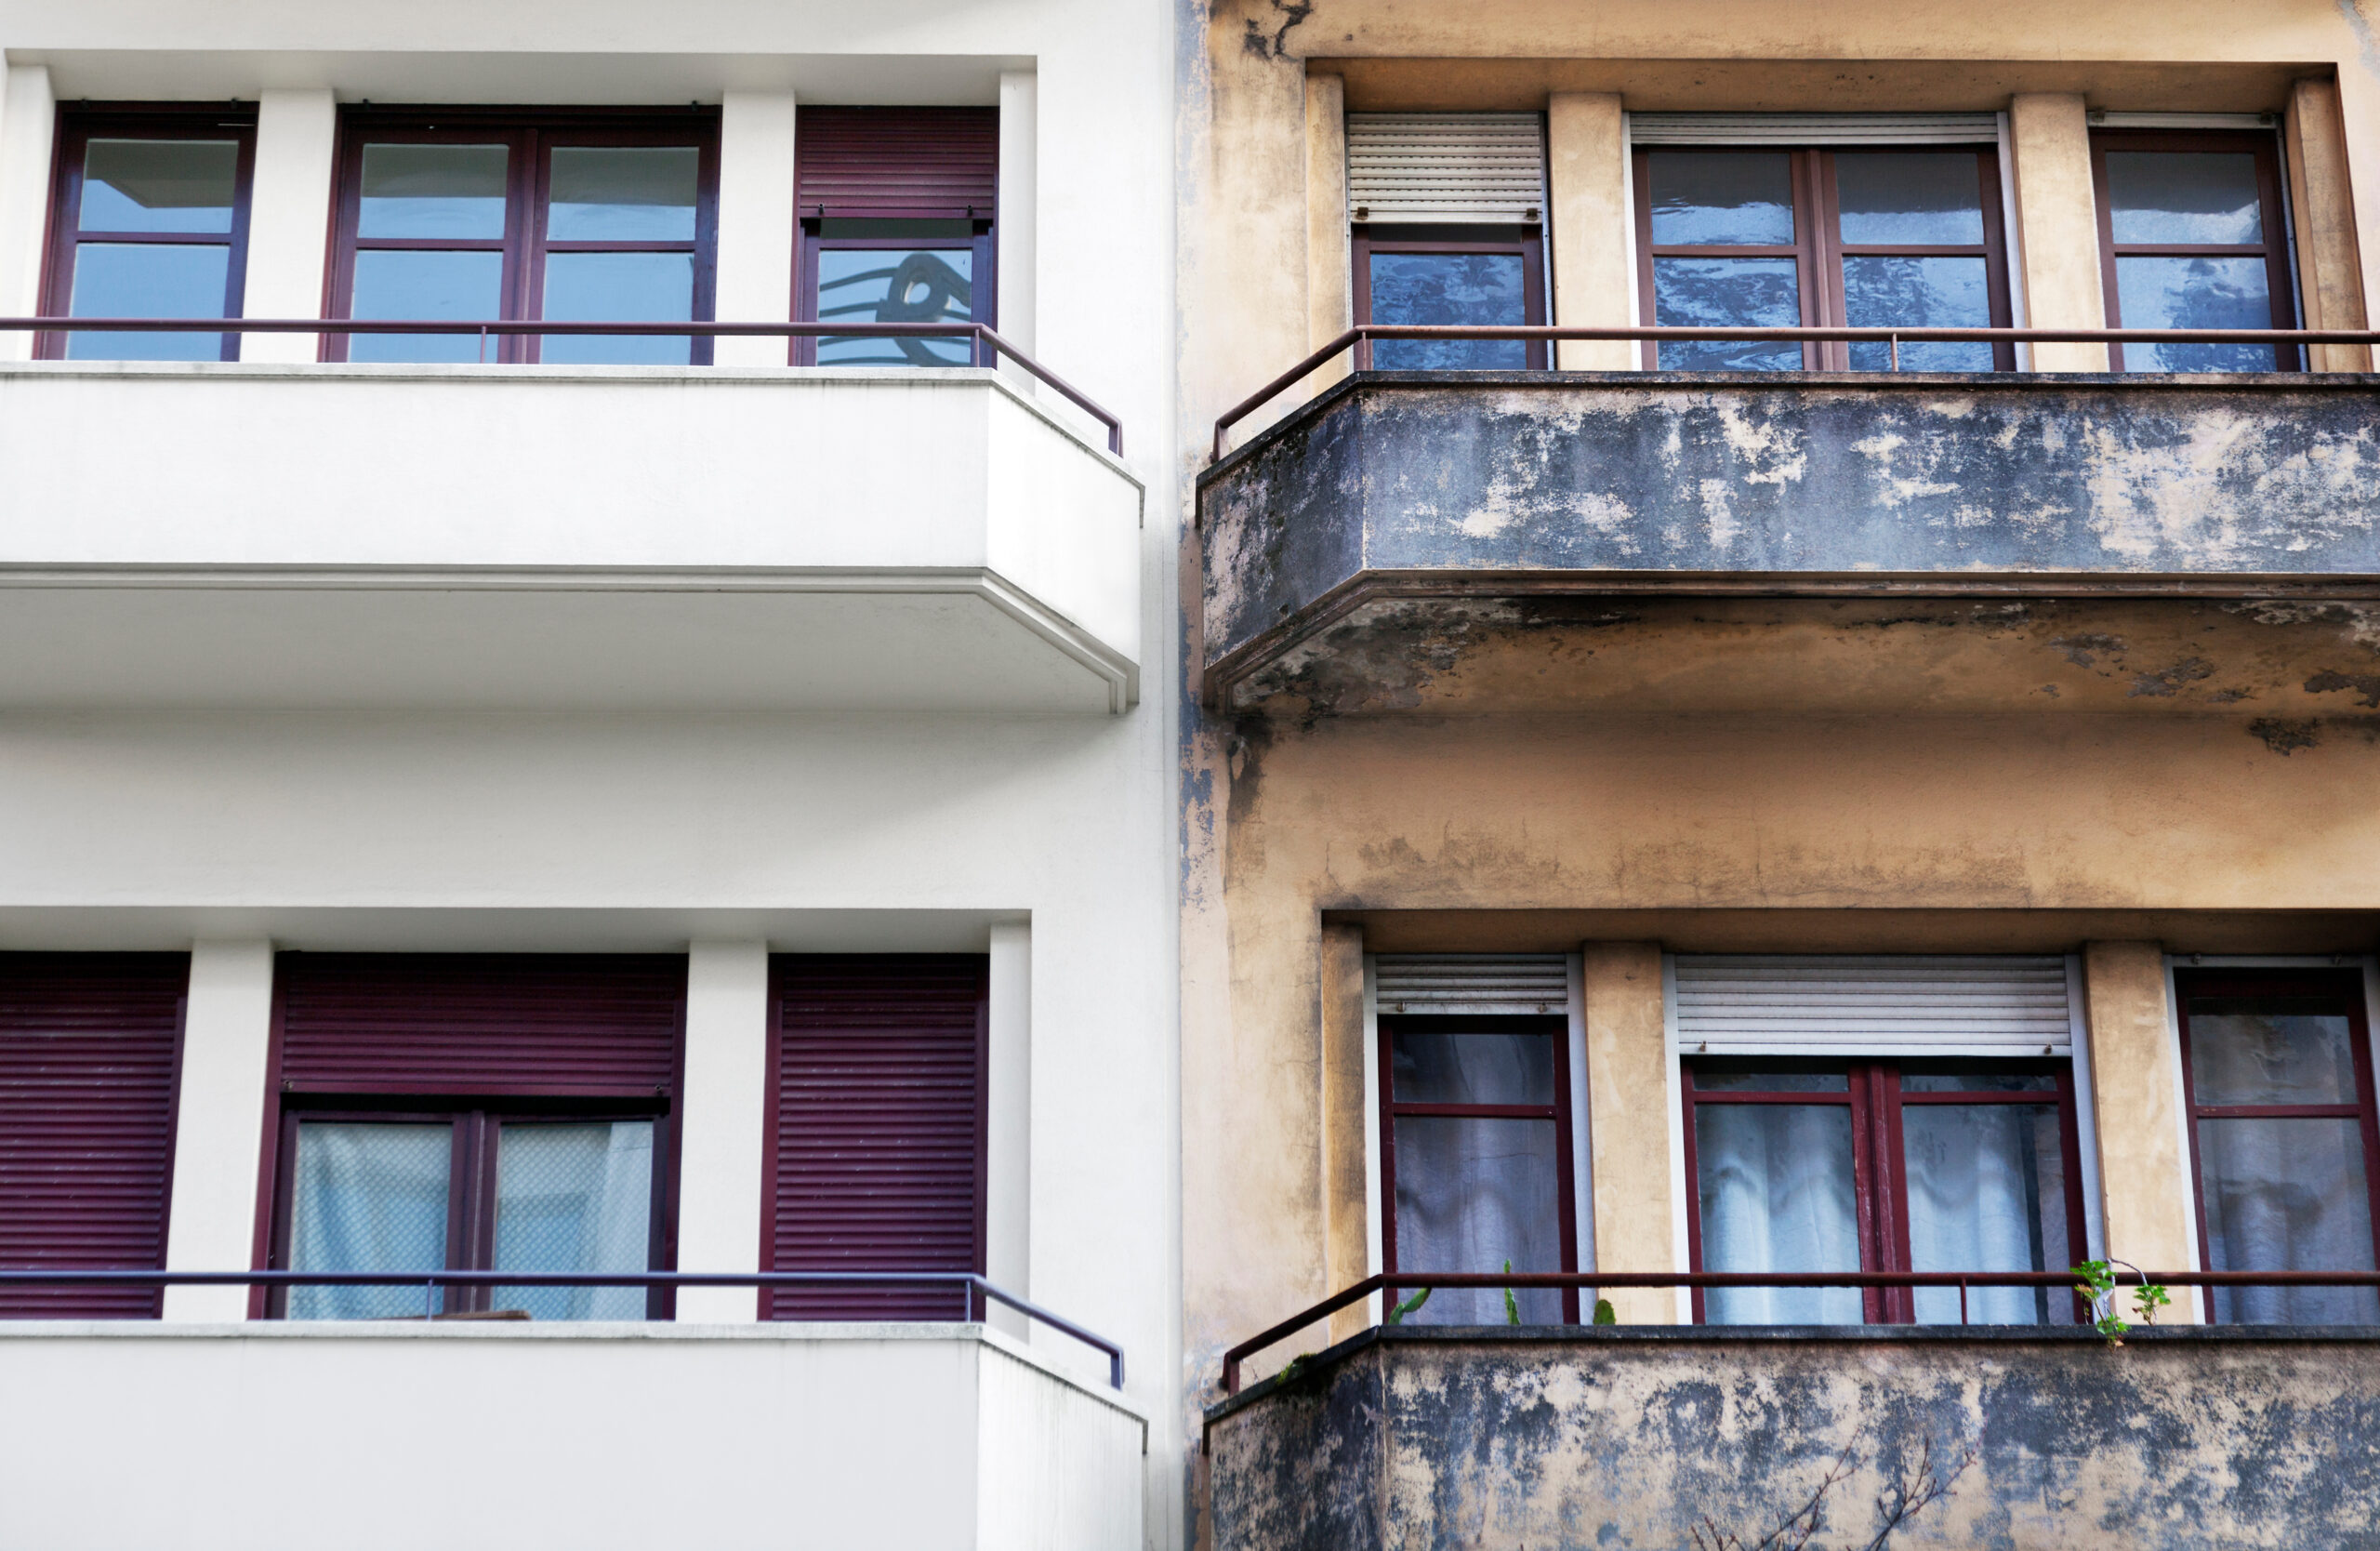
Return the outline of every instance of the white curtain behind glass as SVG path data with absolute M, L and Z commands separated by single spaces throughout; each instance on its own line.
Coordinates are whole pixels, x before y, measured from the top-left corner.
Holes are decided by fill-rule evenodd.
M 637 1271 L 649 1268 L 654 1123 L 649 1120 L 579 1123 L 506 1123 L 499 1133 L 494 1269 L 561 1272 Z M 496 1289 L 491 1306 L 526 1310 L 536 1319 L 642 1319 L 648 1303 L 641 1288 L 501 1288 Z
M 453 1127 L 443 1123 L 306 1122 L 299 1124 L 289 1262 L 293 1270 L 413 1271 L 445 1268 Z M 420 1287 L 298 1287 L 290 1290 L 286 1306 L 291 1319 L 380 1319 L 422 1314 L 426 1295 Z
M 2049 1107 L 1907 1105 L 1902 1110 L 1911 1269 L 1923 1271 L 2067 1269 L 2069 1250 L 2063 1156 L 2056 1111 Z M 1968 1319 L 1973 1323 L 2009 1324 L 2069 1321 L 2072 1298 L 2062 1291 L 1976 1287 L 1968 1291 Z M 1960 1299 L 1956 1288 L 1917 1289 L 1914 1314 L 1920 1323 L 1957 1323 Z
M 1858 1270 L 1859 1263 L 1850 1108 L 1847 1105 L 1701 1104 L 1695 1107 L 1699 1203 L 1703 1268 L 1714 1272 Z M 1706 1319 L 1711 1324 L 1858 1323 L 1864 1319 L 1862 1296 L 1857 1288 L 1709 1289 L 1705 1294 Z
M 1562 1270 L 1558 1135 L 1553 1119 L 1406 1116 L 1395 1120 L 1396 1259 L 1400 1269 L 1496 1273 L 1508 1260 L 1514 1272 Z M 1552 1034 L 1476 1029 L 1457 1032 L 1398 1031 L 1393 1040 L 1392 1094 L 1397 1102 L 1552 1106 L 1555 1103 Z M 1508 1318 L 1501 1289 L 1438 1289 L 1411 1318 L 1414 1322 L 1443 1324 L 1504 1324 Z M 1563 1306 L 1558 1289 L 1514 1290 L 1519 1317 L 1527 1324 L 1560 1323 Z

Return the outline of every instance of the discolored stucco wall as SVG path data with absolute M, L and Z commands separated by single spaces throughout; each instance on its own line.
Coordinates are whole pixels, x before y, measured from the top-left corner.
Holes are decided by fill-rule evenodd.
M 1995 1551 L 2092 1544 L 2110 1551 L 2380 1545 L 2380 1337 L 2369 1332 L 2141 1332 L 2117 1348 L 2086 1332 L 1792 1329 L 1720 1333 L 1689 1329 L 1546 1332 L 1407 1328 L 1369 1334 L 1210 1412 L 1208 1445 L 1216 1551 L 1401 1551 L 1476 1546 L 1682 1547 L 1703 1523 L 1752 1542 L 1802 1506 L 1838 1461 L 1850 1468 L 1824 1497 L 1821 1544 L 1865 1544 L 1880 1523 L 1876 1501 L 1916 1480 L 1926 1455 L 1950 1493 L 1911 1516 L 1890 1544 Z

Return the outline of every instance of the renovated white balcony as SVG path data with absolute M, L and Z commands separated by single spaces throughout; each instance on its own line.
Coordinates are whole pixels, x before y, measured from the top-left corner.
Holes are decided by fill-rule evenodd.
M 1061 402 L 1026 396 L 992 371 L 40 363 L 0 368 L 0 707 L 835 709 L 1116 712 L 1138 697 L 1142 486 Z
M 0 1322 L 0 1543 L 55 1551 L 149 1546 L 201 1551 L 451 1547 L 866 1546 L 881 1551 L 1063 1551 L 1142 1544 L 1146 1422 L 1092 1379 L 981 1325 L 364 1323 Z

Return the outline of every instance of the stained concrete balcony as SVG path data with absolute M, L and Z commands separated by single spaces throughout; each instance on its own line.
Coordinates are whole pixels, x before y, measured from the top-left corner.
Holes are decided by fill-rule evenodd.
M 1457 1329 L 1408 1326 L 1372 1329 L 1208 1412 L 1215 1551 L 1374 1551 L 1488 1546 L 1681 1548 L 1717 1530 L 1751 1545 L 1802 1508 L 1838 1464 L 1844 1472 L 1825 1495 L 1823 1544 L 1866 1545 L 1882 1522 L 1877 1502 L 1932 1477 L 1950 1489 L 1889 1537 L 1896 1550 L 2094 1546 L 2118 1551 L 2215 1551 L 2245 1545 L 2366 1544 L 2380 1518 L 2380 1332 L 2368 1327 L 2215 1327 L 2136 1330 L 2117 1348 L 2086 1329 L 1911 1327 Z
M 35 363 L 0 368 L 0 706 L 873 709 L 1115 712 L 1136 698 L 1141 647 L 1140 484 L 1099 440 L 990 372 Z
M 863 1546 L 896 1551 L 1067 1551 L 1143 1544 L 1146 1422 L 1101 1385 L 998 1333 L 975 1325 L 196 1324 L 0 1322 L 0 1544 L 58 1551 L 159 1545 L 180 1551 L 452 1547 Z
M 2380 378 L 2362 376 L 2049 377 L 1822 375 L 1369 373 L 1346 378 L 1219 462 L 1201 478 L 1206 695 L 1221 709 L 1286 715 L 1582 709 L 1880 710 L 2089 709 L 2228 712 L 2285 721 L 2380 705 Z

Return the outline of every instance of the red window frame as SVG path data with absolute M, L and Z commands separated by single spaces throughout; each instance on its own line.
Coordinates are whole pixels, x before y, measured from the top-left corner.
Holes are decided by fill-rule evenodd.
M 122 103 L 61 105 L 58 113 L 48 233 L 44 251 L 42 309 L 46 316 L 66 316 L 71 307 L 76 256 L 85 236 L 79 229 L 86 146 L 91 138 L 231 139 L 237 144 L 232 223 L 230 233 L 112 232 L 89 234 L 97 242 L 229 246 L 223 318 L 235 319 L 243 315 L 258 113 L 254 104 Z M 64 331 L 46 331 L 36 337 L 37 359 L 65 359 L 68 336 Z M 233 362 L 239 358 L 240 335 L 226 332 L 218 359 Z
M 545 259 L 549 252 L 689 252 L 694 260 L 691 322 L 715 321 L 720 113 L 711 108 L 558 112 L 471 108 L 354 108 L 340 113 L 334 247 L 327 317 L 351 318 L 356 255 L 360 250 L 493 251 L 504 255 L 499 315 L 502 321 L 534 321 L 541 316 Z M 545 235 L 552 150 L 556 147 L 694 147 L 699 152 L 694 236 L 689 241 L 554 241 Z M 499 238 L 366 238 L 359 235 L 363 152 L 367 142 L 427 144 L 504 144 L 509 148 L 505 233 Z M 534 365 L 539 358 L 540 336 L 509 335 L 488 340 L 487 361 Z M 350 336 L 324 335 L 322 360 L 347 361 Z M 714 345 L 710 336 L 695 335 L 691 339 L 690 365 L 709 365 Z
M 1704 1269 L 1695 1111 L 1698 1105 L 1754 1104 L 1847 1106 L 1851 1110 L 1858 1236 L 1862 1271 L 1911 1270 L 1901 1109 L 1911 1105 L 2042 1104 L 2054 1101 L 2059 1116 L 2070 1266 L 2087 1258 L 2087 1244 L 2073 1078 L 2069 1062 L 1992 1061 L 1990 1066 L 2016 1074 L 2054 1076 L 2057 1085 L 2054 1095 L 2041 1091 L 1910 1093 L 1901 1089 L 1901 1060 L 1869 1058 L 1830 1060 L 1776 1057 L 1772 1070 L 1845 1073 L 1847 1089 L 1840 1093 L 1774 1090 L 1704 1092 L 1696 1085 L 1696 1061 L 1681 1063 L 1685 1171 L 1690 1269 L 1699 1274 Z M 1903 1287 L 1862 1289 L 1863 1319 L 1870 1323 L 1914 1323 L 1913 1289 Z M 1707 1322 L 1704 1291 L 1697 1287 L 1691 1294 L 1694 1322 Z
M 1559 1221 L 1560 1271 L 1578 1271 L 1576 1169 L 1570 1096 L 1568 1022 L 1564 1016 L 1544 1014 L 1480 1014 L 1476 1015 L 1383 1014 L 1378 1020 L 1379 1120 L 1381 1136 L 1382 1271 L 1397 1273 L 1395 1122 L 1398 1118 L 1456 1118 L 1553 1120 L 1554 1124 Z M 1401 1029 L 1420 1033 L 1535 1033 L 1551 1037 L 1554 1102 L 1545 1106 L 1419 1102 L 1397 1100 L 1395 1091 L 1395 1035 Z M 1562 1289 L 1562 1317 L 1566 1323 L 1579 1323 L 1580 1299 L 1577 1288 Z M 1446 1267 L 1415 1268 L 1492 1273 L 1496 1266 Z
M 2174 976 L 2175 1014 L 2178 1032 L 2190 1156 L 2193 1205 L 2202 1269 L 2208 1269 L 2209 1235 L 2200 1149 L 2200 1120 L 2206 1119 L 2357 1119 L 2364 1152 L 2366 1186 L 2375 1246 L 2380 1246 L 2380 1105 L 2375 1099 L 2364 975 L 2360 969 L 2240 968 L 2176 968 Z M 2287 1106 L 2211 1106 L 2199 1103 L 2192 1059 L 2189 1003 L 2193 996 L 2255 997 L 2294 995 L 2341 1000 L 2348 1011 L 2351 1060 L 2359 1096 L 2354 1104 Z M 2201 1288 L 2202 1317 L 2210 1323 L 2215 1320 L 2215 1288 Z
M 2090 132 L 2090 147 L 2106 316 L 2109 327 L 2122 327 L 2115 261 L 2122 257 L 2264 257 L 2273 329 L 2289 329 L 2297 326 L 2280 162 L 2275 137 L 2267 131 L 2190 131 L 2100 129 Z M 2217 152 L 2254 153 L 2256 163 L 2262 243 L 2247 245 L 2117 244 L 2113 236 L 2111 198 L 2105 161 L 2109 150 L 2149 152 Z M 2274 370 L 2292 372 L 2303 370 L 2299 348 L 2292 343 L 2274 346 Z M 2122 345 L 2109 345 L 2110 370 L 2124 371 Z
M 1357 326 L 1371 324 L 1369 260 L 1372 253 L 1518 254 L 1524 264 L 1524 326 L 1541 326 L 1547 324 L 1543 228 L 1534 225 L 1445 225 L 1383 226 L 1374 223 L 1355 225 L 1351 231 L 1353 316 Z M 1545 370 L 1549 357 L 1545 343 L 1532 340 L 1526 343 L 1526 370 Z M 1355 370 L 1374 370 L 1372 341 L 1363 340 L 1355 348 Z
M 1633 154 L 1641 317 L 1658 323 L 1654 260 L 1659 258 L 1791 258 L 1796 264 L 1800 327 L 1844 326 L 1847 313 L 1842 260 L 1863 256 L 1980 257 L 1985 260 L 1990 327 L 2011 326 L 2012 314 L 2001 179 L 1996 147 L 1943 142 L 1872 148 L 1931 152 L 1969 152 L 1976 157 L 1984 240 L 1980 245 L 1902 245 L 1846 244 L 1842 238 L 1836 157 L 1859 152 L 1819 147 L 1789 148 L 1752 144 L 1638 148 Z M 1740 153 L 1749 152 L 1780 152 L 1790 156 L 1795 238 L 1792 245 L 1660 245 L 1653 244 L 1649 157 Z M 1811 341 L 1803 346 L 1804 370 L 1852 371 L 1848 341 Z M 2014 345 L 2003 341 L 1992 345 L 1994 371 L 2015 369 Z M 1642 349 L 1645 368 L 1659 369 L 1659 340 L 1646 340 Z

